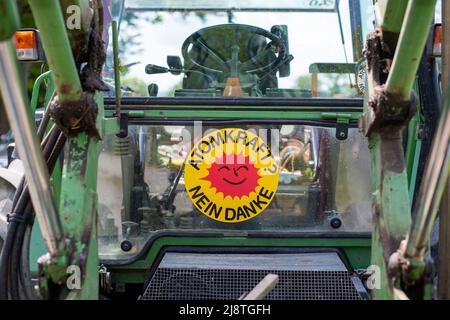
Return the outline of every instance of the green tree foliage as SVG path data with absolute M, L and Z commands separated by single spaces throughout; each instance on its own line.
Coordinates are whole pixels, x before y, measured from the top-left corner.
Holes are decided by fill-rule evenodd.
M 350 79 L 354 79 L 354 75 L 342 74 L 319 74 L 318 79 L 318 97 L 335 97 L 342 96 L 351 97 L 357 94 L 356 90 L 354 88 L 354 83 L 350 83 Z M 311 74 L 306 74 L 299 77 L 296 82 L 296 88 L 304 90 L 311 90 L 312 77 Z
M 139 78 L 135 77 L 123 77 L 125 78 L 121 78 L 121 86 L 130 90 L 132 95 L 143 96 L 148 96 L 148 90 L 147 85 L 145 81 Z
M 356 94 L 355 90 L 350 82 L 350 77 L 346 74 L 328 74 L 324 75 L 319 75 L 319 96 L 323 95 L 325 97 L 348 96 L 352 96 Z
M 312 78 L 310 74 L 307 74 L 299 76 L 296 82 L 296 85 L 297 89 L 307 90 L 311 90 L 311 84 Z

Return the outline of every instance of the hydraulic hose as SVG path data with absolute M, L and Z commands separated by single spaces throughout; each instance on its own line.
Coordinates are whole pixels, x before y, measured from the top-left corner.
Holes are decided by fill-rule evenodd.
M 12 284 L 11 292 L 17 293 L 17 297 L 20 298 L 19 281 L 22 285 L 24 294 L 26 291 L 23 285 L 27 285 L 24 276 L 24 270 L 28 270 L 30 266 L 25 266 L 21 265 L 22 257 L 23 254 L 28 254 L 28 252 L 24 252 L 24 247 L 29 247 L 24 245 L 24 240 L 27 229 L 31 229 L 34 221 L 34 213 L 32 209 L 30 198 L 28 200 L 29 205 L 26 207 L 24 215 L 24 223 L 21 224 L 16 232 L 15 246 L 14 246 L 10 264 L 12 268 L 10 268 L 11 286 Z M 66 136 L 60 132 L 55 144 L 49 142 L 49 145 L 54 145 L 49 155 L 47 162 L 50 173 L 53 171 L 57 161 L 66 141 Z M 25 295 L 25 299 L 31 299 L 27 295 Z M 44 150 L 44 154 L 46 154 L 48 150 Z
M 3 285 L 0 288 L 0 299 L 7 300 L 9 290 L 12 299 L 20 299 L 20 287 L 19 283 L 23 283 L 24 278 L 21 280 L 22 271 L 24 267 L 28 268 L 30 266 L 20 266 L 21 257 L 22 255 L 23 239 L 26 233 L 27 227 L 32 220 L 33 208 L 31 204 L 29 190 L 23 181 L 16 192 L 13 202 L 12 218 L 9 225 L 8 231 L 0 257 L 0 281 Z M 42 142 L 44 160 L 46 160 L 49 170 L 52 171 L 61 152 L 66 140 L 60 130 L 55 127 L 53 127 Z M 38 130 L 42 135 L 42 128 L 48 126 L 48 121 L 45 115 Z
M 18 225 L 15 236 L 14 245 L 12 249 L 12 253 L 10 259 L 10 287 L 11 297 L 14 301 L 20 299 L 19 290 L 19 268 L 16 267 L 20 264 L 21 253 L 23 242 L 23 238 L 31 217 L 33 208 L 31 204 L 28 187 L 25 187 L 17 205 L 18 209 L 14 208 L 13 212 L 16 214 L 20 213 L 22 217 L 22 221 Z M 43 143 L 44 145 L 43 154 L 49 168 L 50 173 L 54 169 L 49 167 L 49 159 L 57 141 L 61 133 L 59 130 L 54 127 L 48 135 L 48 139 L 44 139 Z M 25 206 L 25 210 L 21 210 L 22 206 Z

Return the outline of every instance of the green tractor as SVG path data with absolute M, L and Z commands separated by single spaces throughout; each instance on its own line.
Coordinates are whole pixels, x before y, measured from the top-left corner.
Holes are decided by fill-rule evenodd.
M 448 244 L 448 197 L 444 194 L 448 173 L 448 112 L 445 44 L 448 13 L 444 11 L 441 25 L 436 17 L 436 1 L 420 0 L 215 1 L 211 0 L 28 0 L 37 29 L 21 29 L 15 1 L 5 0 L 0 5 L 4 18 L 0 24 L 0 86 L 3 103 L 0 113 L 2 139 L 0 177 L 0 299 L 12 299 L 271 300 L 446 299 L 450 294 L 448 256 L 442 249 Z M 24 69 L 38 63 L 43 71 L 34 83 L 30 103 L 24 90 Z

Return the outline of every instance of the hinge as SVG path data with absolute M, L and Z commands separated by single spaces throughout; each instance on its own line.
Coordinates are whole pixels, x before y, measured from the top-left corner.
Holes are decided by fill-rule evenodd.
M 128 112 L 124 112 L 122 111 L 120 112 L 119 123 L 119 132 L 115 135 L 119 138 L 126 138 L 128 135 Z
M 119 132 L 115 135 L 120 138 L 126 138 L 128 135 L 129 118 L 143 118 L 145 115 L 144 111 L 140 111 L 136 110 L 138 111 L 122 111 L 120 112 L 119 123 Z
M 323 119 L 332 120 L 336 120 L 336 139 L 340 140 L 342 141 L 347 139 L 348 137 L 348 133 L 350 122 L 352 119 L 352 115 L 347 113 L 322 113 L 322 117 Z

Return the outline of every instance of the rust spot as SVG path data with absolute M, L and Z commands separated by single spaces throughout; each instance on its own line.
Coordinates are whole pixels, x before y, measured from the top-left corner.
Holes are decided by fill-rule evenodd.
M 70 148 L 71 156 L 67 158 L 67 165 L 70 170 L 73 171 L 79 172 L 81 176 L 85 176 L 87 165 L 87 161 L 85 161 L 88 152 L 89 146 L 90 141 L 88 139 L 87 143 L 80 146 L 76 141 L 71 140 L 69 148 Z
M 61 87 L 61 94 L 67 94 L 71 93 L 72 89 L 72 85 L 70 84 L 62 84 Z
M 374 93 L 368 103 L 369 108 L 373 111 L 370 123 L 365 123 L 364 125 L 366 136 L 374 132 L 380 132 L 385 138 L 393 135 L 397 137 L 397 133 L 401 131 L 409 122 L 417 111 L 417 96 L 412 92 L 409 100 L 406 101 L 399 97 L 391 94 L 386 91 L 386 88 L 384 85 L 378 86 L 374 89 Z
M 367 37 L 366 48 L 364 53 L 367 59 L 368 68 L 371 73 L 371 79 L 375 88 L 373 93 L 368 103 L 369 107 L 373 112 L 368 122 L 361 126 L 367 135 L 373 132 L 390 131 L 395 132 L 400 130 L 407 125 L 417 110 L 417 99 L 413 93 L 408 101 L 405 101 L 400 97 L 388 93 L 385 86 L 390 70 L 393 58 L 393 53 L 397 44 L 398 34 L 394 33 L 384 33 L 378 28 Z
M 72 35 L 76 41 L 72 50 L 76 61 L 78 72 L 81 72 L 80 77 L 81 83 L 83 90 L 81 100 L 66 102 L 62 105 L 59 101 L 58 96 L 54 98 L 50 106 L 49 113 L 55 123 L 66 136 L 74 135 L 81 132 L 85 132 L 91 137 L 101 139 L 96 127 L 96 120 L 98 113 L 98 107 L 93 96 L 97 90 L 106 91 L 110 89 L 103 81 L 101 77 L 102 69 L 106 59 L 106 51 L 99 29 L 99 25 L 95 23 L 93 18 L 91 27 L 89 32 L 77 32 Z M 69 83 L 63 83 L 60 89 L 61 95 L 66 95 L 73 92 L 73 86 Z M 94 16 L 99 14 L 97 11 Z M 84 67 L 81 70 L 83 63 Z
M 393 53 L 386 44 L 384 40 L 384 36 L 382 31 L 378 27 L 375 31 L 368 35 L 366 42 L 366 47 L 364 53 L 367 59 L 368 68 L 372 75 L 375 85 L 383 85 L 387 80 L 388 74 L 393 57 Z
M 380 145 L 381 161 L 382 170 L 385 174 L 387 172 L 402 173 L 405 168 L 405 163 L 403 146 L 402 139 L 401 135 L 399 130 L 389 128 L 381 131 L 381 147 Z
M 384 261 L 385 268 L 388 272 L 390 271 L 389 264 L 392 254 L 396 252 L 399 247 L 402 240 L 404 240 L 400 238 L 398 239 L 394 236 L 389 234 L 385 227 L 383 222 L 384 220 L 384 215 L 382 209 L 380 205 L 374 205 L 373 223 L 378 226 L 377 234 L 379 238 L 380 243 L 382 247 L 383 263 Z M 393 274 L 389 274 L 390 280 L 388 283 L 391 290 L 394 286 Z
M 89 136 L 101 139 L 96 127 L 96 120 L 98 113 L 98 108 L 94 98 L 94 93 L 88 92 L 82 92 L 82 101 L 70 102 L 65 102 L 62 106 L 57 96 L 53 99 L 49 107 L 49 113 L 52 119 L 61 131 L 70 136 L 82 132 L 86 132 Z

